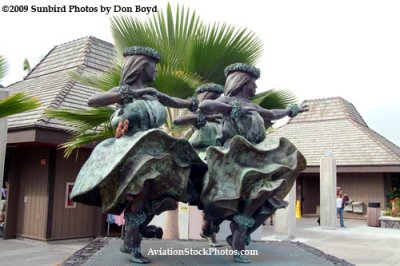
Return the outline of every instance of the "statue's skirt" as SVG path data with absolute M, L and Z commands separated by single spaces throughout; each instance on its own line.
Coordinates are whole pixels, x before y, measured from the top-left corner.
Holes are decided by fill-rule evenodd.
M 147 212 L 154 212 L 150 214 L 158 214 L 165 210 L 172 209 L 170 204 L 164 202 L 176 201 L 187 202 L 190 196 L 187 192 L 188 182 L 191 181 L 196 184 L 200 183 L 208 167 L 203 163 L 187 140 L 174 138 L 159 129 L 152 129 L 143 132 L 139 132 L 129 136 L 123 136 L 119 139 L 113 138 L 107 139 L 97 145 L 89 158 L 80 170 L 71 194 L 71 200 L 89 205 L 102 207 L 103 212 L 107 213 L 120 214 L 125 208 L 127 201 L 127 195 L 133 196 L 133 200 L 145 197 Z M 141 191 L 146 190 L 145 196 Z
M 269 199 L 282 200 L 281 206 L 284 207 L 283 199 L 288 193 L 292 187 L 298 175 L 306 166 L 306 161 L 304 157 L 290 141 L 285 138 L 272 138 L 268 137 L 261 143 L 254 145 L 241 136 L 235 136 L 222 147 L 209 147 L 206 152 L 206 161 L 208 165 L 208 173 L 204 179 L 201 200 L 204 206 L 206 218 L 214 219 L 218 218 L 223 219 L 241 212 L 246 205 L 262 207 Z

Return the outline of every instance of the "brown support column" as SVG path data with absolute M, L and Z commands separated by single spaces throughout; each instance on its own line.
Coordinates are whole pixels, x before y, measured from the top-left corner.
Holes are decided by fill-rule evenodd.
M 57 153 L 57 149 L 56 147 L 53 147 L 49 148 L 49 157 L 48 172 L 47 189 L 48 203 L 46 227 L 45 239 L 51 239 L 52 237 L 52 231 L 53 211 L 54 193 L 55 187 L 56 169 Z

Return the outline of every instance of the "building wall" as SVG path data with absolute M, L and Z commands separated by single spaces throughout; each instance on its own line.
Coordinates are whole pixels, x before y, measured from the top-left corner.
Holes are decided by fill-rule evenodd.
M 66 198 L 66 184 L 69 182 L 74 182 L 78 174 L 80 169 L 91 153 L 88 151 L 80 151 L 78 156 L 78 158 L 74 152 L 67 160 L 63 156 L 63 150 L 57 150 L 56 158 L 56 162 L 53 200 L 51 208 L 52 210 L 52 217 L 50 238 L 53 239 L 79 238 L 86 237 L 94 237 L 100 234 L 102 219 L 100 208 L 92 207 L 77 203 L 75 208 L 66 208 L 65 204 Z
M 363 202 L 363 206 L 364 212 L 360 214 L 349 212 L 345 212 L 345 218 L 349 218 L 364 219 L 367 212 L 368 202 L 380 202 L 381 206 L 381 209 L 385 209 L 385 202 L 384 173 L 339 173 L 337 179 L 337 185 L 340 186 L 343 192 L 349 195 L 350 200 L 356 201 Z
M 383 173 L 337 173 L 337 186 L 341 186 L 343 193 L 349 194 L 350 200 L 364 203 L 363 204 L 363 213 L 345 212 L 345 218 L 364 219 L 367 212 L 368 202 L 381 202 L 381 209 L 385 209 L 385 181 Z M 307 174 L 301 174 L 300 179 L 301 188 L 302 210 L 302 214 L 305 216 L 312 215 L 316 215 L 317 204 L 319 206 L 320 188 L 319 175 Z
M 48 186 L 47 188 L 48 178 L 49 148 L 25 148 L 18 153 L 18 160 L 19 162 L 18 169 L 13 169 L 19 172 L 19 184 L 17 202 L 17 217 L 16 236 L 38 239 L 45 239 L 48 209 Z

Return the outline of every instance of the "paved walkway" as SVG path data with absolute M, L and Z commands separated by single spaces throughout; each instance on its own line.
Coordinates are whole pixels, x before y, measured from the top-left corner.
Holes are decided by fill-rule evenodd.
M 61 265 L 63 261 L 70 257 L 73 253 L 87 245 L 91 241 L 87 240 L 80 241 L 74 240 L 60 241 L 49 244 L 41 241 L 37 241 L 16 239 L 5 240 L 0 237 L 0 266 L 7 266 L 25 265 L 34 266 L 48 266 Z
M 322 251 L 326 253 L 345 260 L 356 265 L 400 265 L 400 230 L 396 229 L 376 228 L 367 226 L 365 221 L 345 220 L 347 228 L 339 228 L 336 230 L 325 230 L 317 226 L 316 218 L 304 218 L 297 221 L 297 227 L 295 231 L 296 239 L 293 241 L 299 241 Z M 9 240 L 4 240 L 0 239 L 0 265 L 28 265 L 32 266 L 41 265 L 59 265 L 76 251 L 85 246 L 88 242 L 71 241 L 48 244 L 41 242 L 15 239 Z M 272 226 L 268 225 L 264 227 L 263 240 L 275 240 Z M 119 243 L 117 240 L 113 242 L 116 247 Z M 129 260 L 129 257 L 122 256 L 118 253 L 123 258 Z M 294 259 L 292 265 L 298 265 Z M 287 245 L 283 243 L 281 246 Z
M 322 229 L 316 222 L 316 218 L 303 218 L 297 221 L 295 233 L 296 239 L 293 241 L 299 241 L 322 251 L 326 253 L 345 260 L 356 265 L 400 265 L 400 229 L 394 229 L 374 227 L 370 227 L 366 225 L 366 221 L 352 220 L 345 220 L 345 228 L 338 227 L 337 230 L 332 230 Z M 263 240 L 274 240 L 273 229 L 271 226 L 264 226 Z

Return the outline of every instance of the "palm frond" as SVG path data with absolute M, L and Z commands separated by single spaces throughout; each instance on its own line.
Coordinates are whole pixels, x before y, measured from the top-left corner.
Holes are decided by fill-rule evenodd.
M 90 133 L 86 132 L 72 137 L 71 140 L 65 143 L 60 147 L 64 149 L 64 157 L 67 158 L 72 154 L 74 150 L 78 149 L 83 146 L 89 144 L 93 144 L 114 136 L 115 132 L 113 128 L 109 125 L 102 130 L 102 131 L 94 133 Z
M 160 66 L 158 69 L 157 77 L 155 81 L 148 85 L 155 87 L 160 91 L 174 97 L 185 98 L 192 96 L 196 87 L 200 86 L 203 82 L 200 76 L 195 73 L 189 73 L 182 70 L 178 70 L 172 67 L 166 66 Z
M 93 108 L 85 110 L 79 109 L 80 110 L 60 109 L 49 109 L 45 111 L 47 116 L 59 119 L 66 122 L 69 126 L 74 127 L 74 131 L 80 133 L 84 133 L 87 131 L 103 125 L 109 121 L 111 115 L 113 114 L 114 110 L 110 108 L 106 107 L 100 108 Z
M 146 21 L 141 21 L 134 17 L 120 16 L 111 18 L 111 29 L 117 49 L 121 53 L 125 47 L 136 45 L 151 47 L 159 51 L 162 56 L 160 64 L 161 66 L 165 65 L 177 67 L 182 67 L 182 62 L 181 58 L 185 55 L 189 45 L 188 44 L 193 38 L 196 32 L 200 31 L 203 26 L 198 15 L 189 9 L 178 5 L 175 14 L 169 4 L 168 4 L 167 9 L 152 16 Z
M 76 81 L 84 85 L 90 86 L 99 89 L 103 91 L 107 91 L 114 87 L 119 85 L 121 70 L 121 64 L 117 63 L 110 71 L 104 73 L 96 72 L 90 72 L 86 71 L 82 73 L 80 73 L 73 71 L 69 72 L 69 75 Z
M 4 56 L 0 55 L 0 82 L 3 79 L 6 74 L 8 69 L 8 65 L 6 59 L 5 60 Z
M 31 97 L 26 94 L 22 92 L 19 92 L 0 100 L 0 118 L 19 113 L 34 109 L 40 106 L 40 105 L 39 101 L 35 98 Z
M 178 138 L 184 137 L 186 131 L 187 132 L 190 129 L 193 127 L 191 125 L 187 125 L 179 126 L 173 124 L 173 121 L 179 116 L 183 115 L 188 112 L 188 111 L 184 109 L 168 108 L 167 109 L 167 118 L 164 130 L 170 135 L 174 137 L 180 137 Z
M 293 93 L 288 90 L 280 90 L 272 89 L 258 94 L 251 99 L 252 101 L 253 102 L 259 105 L 264 108 L 269 109 L 281 109 L 286 108 L 287 105 L 291 103 L 295 103 L 296 101 L 296 97 Z
M 29 61 L 26 57 L 23 62 L 23 70 L 29 72 L 31 71 L 31 69 Z
M 217 23 L 203 28 L 196 36 L 194 40 L 191 44 L 190 50 L 186 59 L 185 64 L 188 71 L 198 73 L 206 80 L 221 84 L 223 84 L 225 80 L 223 71 L 225 67 L 231 64 L 239 62 L 250 64 L 254 64 L 261 55 L 262 51 L 262 42 L 254 33 L 246 29 L 236 29 L 235 27 L 225 24 L 219 24 Z

